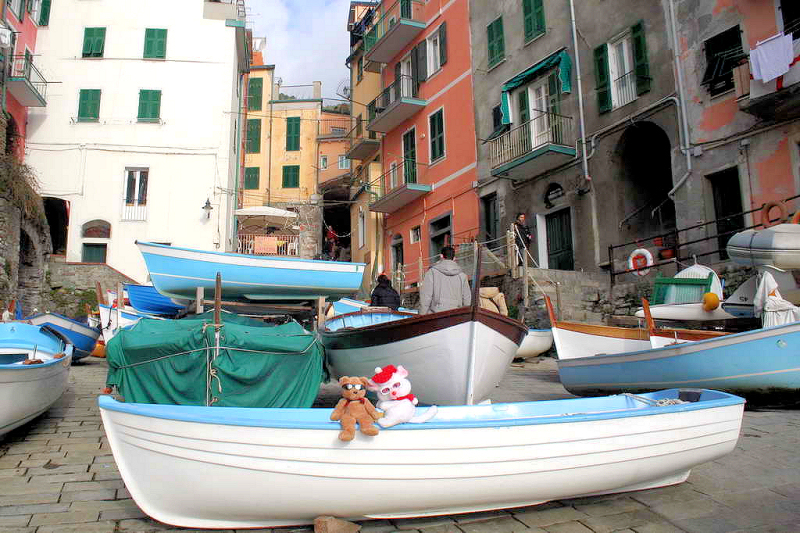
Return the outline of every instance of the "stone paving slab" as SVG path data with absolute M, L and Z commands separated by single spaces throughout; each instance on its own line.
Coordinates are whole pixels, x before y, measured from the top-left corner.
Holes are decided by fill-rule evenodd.
M 682 533 L 781 533 L 800 532 L 800 410 L 746 410 L 741 435 L 735 451 L 727 456 L 695 468 L 687 481 L 679 485 L 622 494 L 564 500 L 528 507 L 487 512 L 401 520 L 376 520 L 360 522 L 364 533 L 416 532 L 427 533 Z M 35 421 L 0 438 L 0 533 L 108 533 L 117 532 L 200 531 L 177 528 L 151 520 L 139 509 L 124 486 L 105 437 L 95 400 L 103 386 L 107 369 L 105 359 L 88 358 L 72 366 L 69 389 L 54 407 Z M 532 401 L 573 397 L 559 384 L 556 364 L 552 358 L 543 357 L 513 366 L 497 391 L 494 401 Z M 280 533 L 312 532 L 309 527 L 250 530 Z M 321 398 L 327 394 L 338 399 L 338 385 L 322 387 Z

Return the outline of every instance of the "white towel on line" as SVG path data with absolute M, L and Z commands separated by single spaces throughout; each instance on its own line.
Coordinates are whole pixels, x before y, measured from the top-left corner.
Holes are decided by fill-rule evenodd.
M 763 41 L 759 41 L 756 48 L 750 52 L 751 68 L 751 73 L 755 79 L 761 80 L 766 83 L 788 72 L 789 66 L 793 61 L 794 53 L 793 40 L 791 35 L 777 35 Z

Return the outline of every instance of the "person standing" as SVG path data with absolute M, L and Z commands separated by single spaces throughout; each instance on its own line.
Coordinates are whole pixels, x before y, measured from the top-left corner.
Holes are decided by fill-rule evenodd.
M 530 229 L 526 224 L 526 216 L 523 212 L 518 212 L 514 223 L 515 243 L 516 241 L 518 264 L 520 266 L 524 265 L 523 261 L 527 256 L 527 251 L 530 247 L 532 238 Z
M 384 306 L 396 310 L 400 307 L 401 301 L 399 294 L 392 286 L 389 279 L 385 274 L 380 274 L 377 279 L 377 284 L 371 295 L 370 306 Z
M 448 245 L 442 248 L 439 261 L 428 270 L 424 276 L 420 293 L 420 314 L 432 313 L 469 306 L 471 302 L 471 293 L 467 277 L 463 272 L 458 264 L 454 261 L 455 253 L 454 248 Z

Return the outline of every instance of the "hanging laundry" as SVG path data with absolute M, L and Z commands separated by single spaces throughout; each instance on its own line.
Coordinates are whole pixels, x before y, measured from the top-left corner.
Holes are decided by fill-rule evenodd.
M 763 41 L 759 41 L 756 48 L 750 51 L 751 73 L 754 79 L 760 80 L 766 83 L 788 72 L 790 63 L 792 63 L 794 54 L 792 35 L 787 35 L 779 34 Z

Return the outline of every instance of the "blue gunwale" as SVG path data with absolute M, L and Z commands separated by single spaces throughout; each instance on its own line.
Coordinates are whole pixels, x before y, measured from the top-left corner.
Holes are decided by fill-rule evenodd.
M 424 424 L 403 424 L 385 429 L 392 430 L 456 429 L 461 428 L 485 428 L 579 422 L 648 416 L 661 414 L 692 411 L 743 404 L 743 398 L 719 391 L 703 390 L 699 402 L 654 407 L 625 395 L 532 402 L 502 403 L 488 405 L 440 407 L 436 416 Z M 98 406 L 102 409 L 140 416 L 196 423 L 235 426 L 293 429 L 321 429 L 340 430 L 340 423 L 330 421 L 331 408 L 297 409 L 243 408 L 120 403 L 108 395 L 100 395 L 98 399 Z M 677 398 L 679 388 L 638 395 L 653 400 Z

